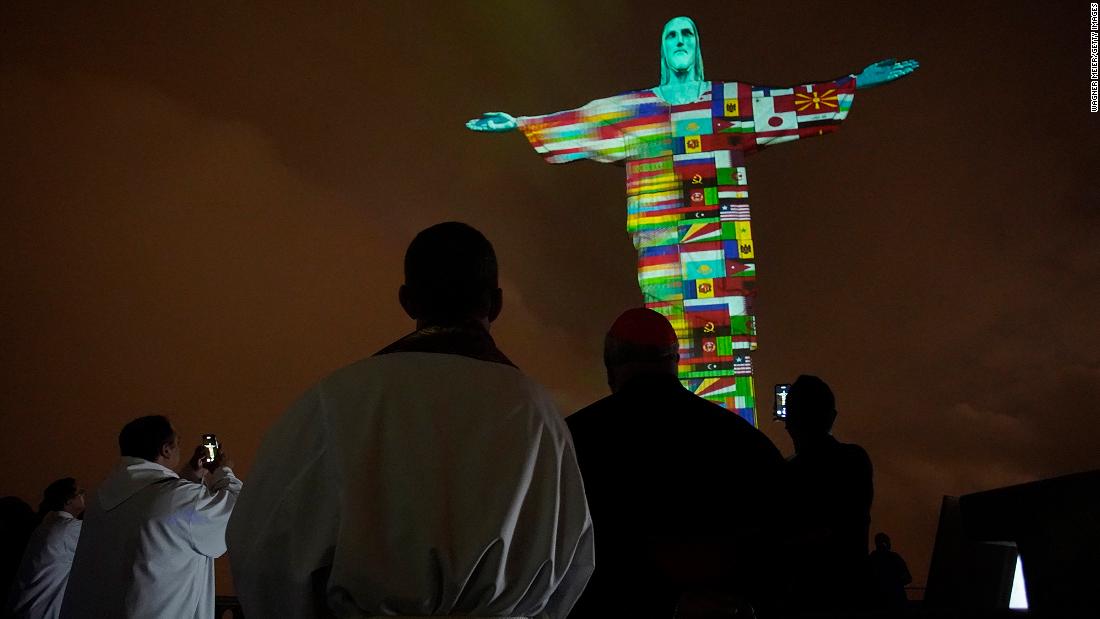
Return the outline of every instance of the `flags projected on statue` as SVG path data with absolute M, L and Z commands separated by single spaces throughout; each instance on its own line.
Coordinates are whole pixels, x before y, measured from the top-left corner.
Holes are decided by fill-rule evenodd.
M 687 388 L 697 395 L 722 406 L 740 415 L 751 423 L 755 423 L 755 396 L 753 382 L 751 375 L 735 376 L 728 375 L 704 378 L 681 378 Z
M 770 145 L 832 131 L 848 114 L 855 88 L 853 78 L 775 89 L 736 82 L 703 82 L 704 90 L 695 102 L 671 105 L 650 88 L 598 100 L 576 110 L 516 120 L 532 146 L 552 164 L 582 159 L 626 163 L 627 227 L 638 253 L 638 279 L 646 305 L 669 318 L 680 341 L 680 376 L 686 387 L 756 423 L 751 361 L 745 353 L 757 347 L 753 301 L 756 291 L 756 247 L 752 233 L 745 156 Z

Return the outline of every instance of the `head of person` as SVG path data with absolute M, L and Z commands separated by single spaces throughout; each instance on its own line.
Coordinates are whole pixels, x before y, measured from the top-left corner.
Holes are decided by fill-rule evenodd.
M 159 415 L 139 417 L 125 425 L 119 435 L 120 456 L 140 458 L 174 469 L 179 463 L 180 459 L 179 437 L 167 417 Z
M 0 530 L 6 538 L 16 540 L 20 539 L 25 540 L 37 524 L 37 518 L 34 511 L 28 503 L 20 498 L 13 496 L 0 497 Z M 0 554 L 0 562 L 13 557 Z
M 828 385 L 818 377 L 809 375 L 801 375 L 791 386 L 787 399 L 787 416 L 785 420 L 785 426 L 794 443 L 796 451 L 803 445 L 830 434 L 837 414 L 834 395 Z
M 48 485 L 43 493 L 43 498 L 39 509 L 40 513 L 52 511 L 57 512 L 64 511 L 75 517 L 79 517 L 84 512 L 85 506 L 84 490 L 80 488 L 75 478 L 68 477 L 57 480 Z
M 703 65 L 698 32 L 695 23 L 691 18 L 683 16 L 673 18 L 666 23 L 662 31 L 661 40 L 661 86 L 671 82 L 675 74 L 685 75 L 690 81 L 702 81 L 704 77 Z
M 679 358 L 677 337 L 674 330 L 666 318 L 657 312 L 646 308 L 635 308 L 623 312 L 614 322 L 605 338 L 604 351 L 604 361 L 607 372 L 608 384 L 613 393 L 620 391 L 626 384 L 641 376 L 662 375 L 676 377 Z
M 408 247 L 404 261 L 405 282 L 399 290 L 399 301 L 406 313 L 417 322 L 419 328 L 431 325 L 453 325 L 473 321 L 479 322 L 486 327 L 499 316 L 502 306 L 502 292 L 498 285 L 498 270 L 495 252 L 490 242 L 475 228 L 461 222 L 445 222 L 430 227 L 418 233 Z
M 889 536 L 883 532 L 878 532 L 874 538 L 874 542 L 876 550 L 883 551 L 889 551 L 891 548 L 891 542 Z

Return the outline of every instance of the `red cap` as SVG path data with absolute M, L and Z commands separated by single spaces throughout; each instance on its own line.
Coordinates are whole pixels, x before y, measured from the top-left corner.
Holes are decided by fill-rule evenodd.
M 615 321 L 611 327 L 608 335 L 621 342 L 642 346 L 660 348 L 673 347 L 677 346 L 677 339 L 674 329 L 663 315 L 653 310 L 646 308 L 635 308 L 623 312 Z

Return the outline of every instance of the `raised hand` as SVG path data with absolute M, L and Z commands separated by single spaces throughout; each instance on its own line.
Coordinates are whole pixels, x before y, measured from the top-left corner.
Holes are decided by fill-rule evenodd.
M 224 466 L 232 467 L 232 462 L 228 460 L 227 454 L 223 447 L 220 447 L 216 456 L 212 461 L 204 459 L 202 465 L 206 470 L 212 472 Z
M 905 76 L 919 68 L 919 62 L 914 59 L 908 59 L 899 62 L 892 58 L 879 61 L 867 66 L 856 78 L 857 89 L 863 89 L 885 84 Z
M 500 112 L 489 112 L 484 114 L 479 118 L 469 120 L 466 124 L 467 128 L 474 131 L 491 132 L 504 132 L 516 129 L 518 125 L 514 117 L 506 113 Z
M 203 478 L 209 471 L 205 466 L 206 457 L 208 453 L 204 445 L 198 445 L 194 451 L 192 456 L 182 468 L 179 472 L 181 478 L 194 482 L 201 482 Z

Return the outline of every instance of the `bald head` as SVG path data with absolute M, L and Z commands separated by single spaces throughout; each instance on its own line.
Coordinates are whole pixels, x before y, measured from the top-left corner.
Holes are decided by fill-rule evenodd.
M 482 233 L 469 225 L 459 222 L 444 222 L 430 227 L 420 232 L 409 245 L 404 261 L 405 283 L 401 288 L 399 298 L 404 309 L 419 325 L 456 323 L 468 320 L 480 320 L 486 323 L 496 319 L 501 309 L 501 292 L 498 286 L 498 272 L 496 256 L 492 245 Z
M 637 376 L 657 374 L 676 376 L 679 357 L 676 334 L 666 318 L 653 310 L 636 307 L 621 314 L 612 325 L 605 339 L 604 360 L 608 376 L 608 383 L 613 392 L 617 392 L 622 386 Z

